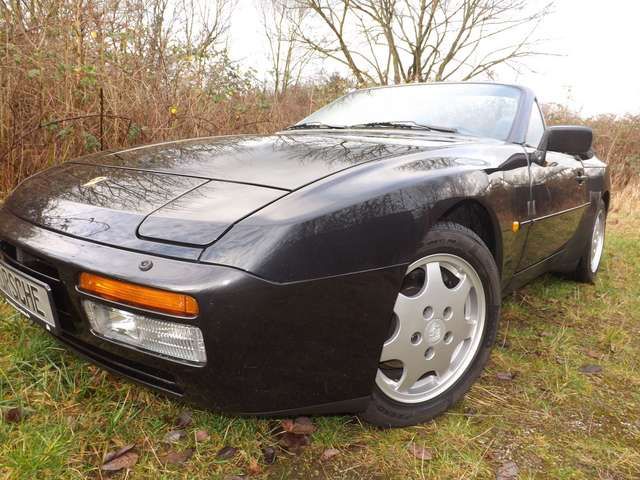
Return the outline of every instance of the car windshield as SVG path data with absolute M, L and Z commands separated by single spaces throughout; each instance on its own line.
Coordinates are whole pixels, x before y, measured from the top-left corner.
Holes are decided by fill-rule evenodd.
M 388 128 L 401 128 L 405 129 L 447 131 L 506 140 L 508 137 L 515 118 L 521 91 L 512 86 L 487 84 L 448 84 L 419 84 L 385 88 L 374 88 L 355 91 L 338 99 L 304 119 L 292 128 Z

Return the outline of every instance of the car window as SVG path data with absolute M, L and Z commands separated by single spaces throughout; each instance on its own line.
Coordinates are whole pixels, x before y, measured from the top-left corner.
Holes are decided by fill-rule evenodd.
M 388 88 L 375 88 L 355 91 L 336 100 L 298 123 L 320 123 L 333 126 L 346 127 L 373 122 L 409 121 L 421 124 L 455 129 L 461 133 L 506 140 L 510 132 L 516 115 L 521 93 L 519 89 L 507 85 L 479 84 L 469 83 L 465 84 L 410 84 Z
M 542 138 L 545 128 L 543 118 L 538 105 L 537 102 L 534 102 L 529 121 L 528 131 L 526 137 L 526 144 L 532 147 L 538 147 Z

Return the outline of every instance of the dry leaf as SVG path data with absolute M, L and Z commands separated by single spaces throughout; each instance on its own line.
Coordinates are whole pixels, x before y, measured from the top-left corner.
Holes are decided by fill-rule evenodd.
M 238 451 L 238 449 L 234 447 L 228 446 L 226 446 L 221 449 L 220 449 L 216 455 L 216 459 L 221 460 L 227 460 L 235 456 Z
M 298 417 L 293 421 L 289 419 L 283 420 L 281 423 L 282 429 L 288 432 L 300 435 L 308 435 L 314 432 L 316 428 L 308 417 Z
M 183 430 L 173 430 L 169 432 L 163 437 L 163 442 L 168 443 L 170 444 L 179 442 L 179 441 L 187 436 L 186 432 Z
M 497 470 L 496 475 L 496 480 L 514 480 L 518 477 L 519 469 L 516 463 L 511 461 L 505 463 Z
M 603 354 L 600 353 L 593 350 L 588 350 L 584 353 L 589 357 L 595 359 L 600 360 L 603 358 Z
M 103 463 L 107 463 L 111 461 L 113 459 L 122 455 L 123 455 L 131 450 L 135 447 L 135 444 L 129 444 L 116 451 L 110 452 L 106 454 L 103 460 Z
M 496 377 L 498 380 L 507 381 L 511 381 L 515 378 L 516 374 L 512 372 L 498 372 L 497 374 L 496 372 Z
M 124 469 L 131 469 L 137 462 L 139 457 L 136 452 L 132 451 L 136 444 L 130 444 L 114 452 L 110 452 L 105 457 L 101 469 L 105 471 L 118 471 Z
M 169 451 L 164 457 L 164 459 L 167 464 L 178 465 L 182 464 L 189 460 L 193 456 L 194 450 L 189 448 L 182 451 L 178 452 L 174 450 Z
M 26 415 L 24 410 L 19 407 L 14 407 L 9 409 L 4 412 L 4 420 L 8 423 L 17 423 L 23 420 Z
M 407 448 L 412 455 L 417 458 L 421 460 L 432 460 L 433 456 L 432 450 L 424 446 L 420 446 L 413 442 L 408 445 Z
M 250 459 L 247 468 L 248 473 L 251 475 L 257 475 L 261 473 L 262 469 L 258 462 L 254 459 Z
M 293 429 L 294 425 L 294 420 L 290 419 L 285 419 L 281 421 L 280 425 L 282 430 L 289 432 Z
M 596 374 L 600 373 L 604 370 L 601 366 L 592 364 L 588 364 L 581 366 L 579 370 L 581 373 L 588 374 Z
M 192 421 L 192 416 L 193 416 L 192 412 L 188 410 L 183 410 L 177 418 L 175 424 L 175 426 L 179 429 L 183 429 L 191 425 Z
M 334 457 L 340 453 L 339 450 L 333 448 L 329 448 L 325 450 L 324 451 L 320 457 L 320 461 L 327 461 Z
M 279 443 L 281 447 L 291 452 L 296 453 L 300 451 L 303 447 L 307 446 L 311 443 L 309 437 L 306 435 L 301 435 L 289 432 L 285 432 L 280 435 L 279 439 Z
M 208 441 L 210 437 L 207 431 L 205 430 L 197 430 L 194 435 L 197 442 L 204 442 Z
M 366 448 L 366 445 L 358 443 L 354 443 L 346 446 L 345 449 L 351 452 L 357 452 L 362 450 Z
M 270 465 L 274 464 L 276 460 L 277 454 L 276 449 L 268 446 L 269 447 L 264 447 L 262 450 L 263 460 L 265 464 Z

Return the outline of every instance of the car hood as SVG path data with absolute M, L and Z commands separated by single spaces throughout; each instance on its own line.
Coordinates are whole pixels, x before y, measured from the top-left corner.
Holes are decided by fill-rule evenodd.
M 131 247 L 140 239 L 165 241 L 194 246 L 203 246 L 213 242 L 236 221 L 287 193 L 283 190 L 231 182 L 222 182 L 186 176 L 82 164 L 66 164 L 36 176 L 23 183 L 9 199 L 7 204 L 12 213 L 39 226 L 78 237 L 114 245 Z
M 87 157 L 79 161 L 84 163 L 127 168 L 223 181 L 233 181 L 288 190 L 294 190 L 319 179 L 358 164 L 405 153 L 416 152 L 423 149 L 443 146 L 443 141 L 429 142 L 418 145 L 409 141 L 404 142 L 360 135 L 324 135 L 304 133 L 290 134 L 283 133 L 269 136 L 229 136 L 187 140 L 134 148 L 122 151 Z
M 94 154 L 41 173 L 23 182 L 7 201 L 8 208 L 17 216 L 48 229 L 103 243 L 135 249 L 141 248 L 140 241 L 165 242 L 195 247 L 203 247 L 216 241 L 235 223 L 292 191 L 347 168 L 366 162 L 456 144 L 445 140 L 416 142 L 344 135 L 281 134 L 268 136 L 223 137 L 175 142 L 114 152 Z

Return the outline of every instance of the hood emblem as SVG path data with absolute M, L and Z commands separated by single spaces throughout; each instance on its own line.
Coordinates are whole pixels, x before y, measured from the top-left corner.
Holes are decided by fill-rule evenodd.
M 85 187 L 89 188 L 94 186 L 104 181 L 108 180 L 108 178 L 104 176 L 99 176 L 83 184 L 82 186 Z

